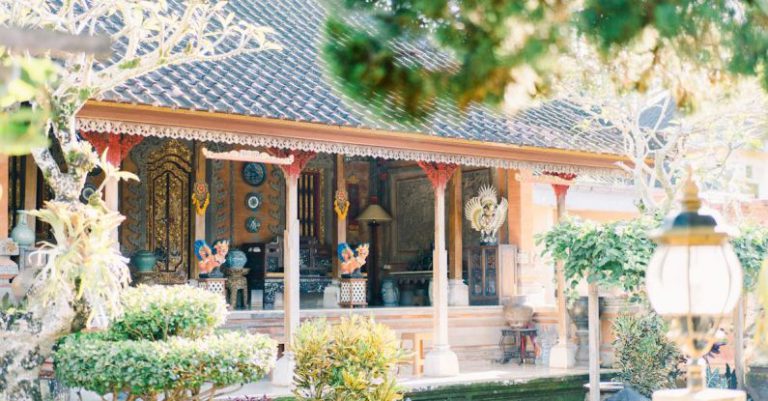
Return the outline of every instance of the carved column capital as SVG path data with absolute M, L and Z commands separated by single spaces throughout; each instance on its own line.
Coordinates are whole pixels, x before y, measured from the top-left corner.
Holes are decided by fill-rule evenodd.
M 455 164 L 433 162 L 419 161 L 418 164 L 425 172 L 435 190 L 440 189 L 445 189 L 450 178 L 459 167 L 459 165 Z
M 89 142 L 96 150 L 100 155 L 108 148 L 107 160 L 114 166 L 120 166 L 121 162 L 128 154 L 131 149 L 142 141 L 143 137 L 139 135 L 120 134 L 114 133 L 88 132 L 81 132 L 81 136 Z
M 309 162 L 316 156 L 316 152 L 291 149 L 268 148 L 267 152 L 272 155 L 277 157 L 286 158 L 290 156 L 294 157 L 293 163 L 286 165 L 277 165 L 283 172 L 286 178 L 292 177 L 294 178 L 298 177 Z

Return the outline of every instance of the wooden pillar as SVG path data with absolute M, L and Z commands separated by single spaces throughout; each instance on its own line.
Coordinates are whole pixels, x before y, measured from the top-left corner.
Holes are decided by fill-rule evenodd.
M 195 169 L 195 183 L 205 183 L 207 170 L 206 159 L 202 153 L 203 146 L 202 143 L 196 142 L 195 147 L 195 158 L 196 162 Z M 201 214 L 195 213 L 195 218 L 194 239 L 202 239 L 206 238 L 206 234 L 205 213 Z
M 558 342 L 550 352 L 550 367 L 559 368 L 570 368 L 575 366 L 575 348 L 569 341 L 569 324 L 570 318 L 567 309 L 565 291 L 566 285 L 562 263 L 556 263 L 557 296 L 558 334 Z M 566 198 L 569 187 L 567 183 L 576 177 L 572 174 L 550 173 L 548 174 L 561 180 L 561 182 L 552 184 L 556 199 L 558 223 L 565 216 L 566 210 Z M 598 346 L 598 351 L 595 357 L 599 357 L 599 343 Z M 595 329 L 599 331 L 599 321 Z
M 744 356 L 745 343 L 744 339 L 745 333 L 745 315 L 747 308 L 747 294 L 742 294 L 741 298 L 738 303 L 735 311 L 734 322 L 735 329 L 734 334 L 734 368 L 737 381 L 737 388 L 741 390 L 745 389 L 745 354 Z
M 38 168 L 33 157 L 27 155 L 25 166 L 25 181 L 24 210 L 35 210 L 37 206 L 37 186 Z M 27 222 L 30 229 L 34 232 L 36 232 L 36 219 L 32 216 L 27 216 L 28 221 Z
M 107 153 L 107 160 L 110 164 L 119 168 L 123 160 L 132 148 L 143 140 L 143 137 L 138 135 L 125 135 L 117 133 L 81 132 L 81 134 L 95 149 L 99 155 L 106 151 Z M 116 179 L 111 179 L 105 183 L 104 194 L 104 201 L 109 210 L 119 211 L 119 181 Z M 119 247 L 119 231 L 116 227 L 111 234 L 113 241 L 115 247 Z
M 308 162 L 314 157 L 315 153 L 295 150 L 288 151 L 276 149 L 268 149 L 273 156 L 283 157 L 294 156 L 294 162 L 289 165 L 279 165 L 285 178 L 286 190 L 286 222 L 284 234 L 284 297 L 284 337 L 285 353 L 277 362 L 273 371 L 272 384 L 279 386 L 290 386 L 293 381 L 293 373 L 295 369 L 295 362 L 290 343 L 300 323 L 300 273 L 299 269 L 300 225 L 298 218 L 298 182 L 302 171 Z
M 343 154 L 337 154 L 336 157 L 335 167 L 336 183 L 336 191 L 343 191 L 346 195 L 345 163 Z M 338 245 L 346 242 L 347 218 L 341 219 L 334 213 L 336 217 L 335 242 Z M 334 259 L 332 277 L 335 278 L 340 278 L 340 267 L 338 257 L 336 252 L 333 252 L 333 261 Z
M 299 254 L 300 230 L 298 216 L 298 181 L 300 174 L 286 175 L 286 220 L 284 260 L 284 295 L 285 317 L 284 325 L 286 342 L 285 349 L 290 352 L 290 341 L 299 324 L 300 297 Z
M 517 245 L 520 251 L 529 254 L 533 251 L 534 247 L 533 230 L 534 232 L 533 221 L 534 210 L 533 205 L 533 184 L 529 182 L 523 182 L 518 179 L 519 171 L 515 170 L 511 170 L 507 172 L 507 192 L 509 205 L 507 222 L 508 226 L 508 239 L 510 244 Z
M 448 273 L 446 243 L 445 210 L 445 194 L 448 181 L 458 166 L 449 164 L 420 162 L 419 164 L 426 173 L 433 186 L 435 197 L 435 232 L 433 262 L 432 295 L 434 319 L 433 334 L 433 349 L 426 355 L 424 367 L 425 375 L 435 377 L 456 376 L 459 372 L 458 358 L 450 348 L 448 337 Z
M 598 283 L 589 283 L 588 290 L 588 319 L 589 341 L 589 376 L 590 390 L 589 401 L 601 401 L 599 386 L 600 380 L 600 369 L 599 365 L 600 347 L 600 328 Z
M 462 238 L 463 210 L 462 187 L 462 170 L 458 168 L 451 179 L 448 189 L 448 231 L 449 233 L 448 240 L 449 279 L 462 280 L 463 243 Z
M 557 262 L 556 267 L 557 295 L 558 333 L 559 341 L 564 343 L 568 341 L 569 335 L 569 316 L 567 310 L 565 291 L 564 267 L 562 262 Z M 555 185 L 556 202 L 556 211 L 557 217 L 556 224 L 559 224 L 565 215 L 566 210 L 565 203 L 568 187 Z
M 8 202 L 9 186 L 9 156 L 0 153 L 0 239 L 4 239 L 8 237 L 9 233 L 9 219 L 8 210 L 9 206 Z

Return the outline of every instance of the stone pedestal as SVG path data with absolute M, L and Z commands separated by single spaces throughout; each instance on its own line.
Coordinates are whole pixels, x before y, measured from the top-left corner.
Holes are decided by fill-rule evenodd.
M 290 352 L 285 352 L 281 358 L 277 360 L 274 368 L 272 372 L 272 376 L 271 383 L 276 386 L 287 387 L 292 385 L 295 368 L 295 362 L 293 354 Z
M 457 356 L 449 347 L 442 347 L 436 346 L 431 351 L 426 354 L 424 362 L 424 375 L 430 377 L 447 377 L 459 375 L 459 364 Z
M 336 308 L 339 306 L 340 294 L 340 286 L 338 280 L 333 280 L 329 286 L 325 287 L 323 295 L 323 308 Z
M 575 358 L 576 364 L 580 366 L 586 366 L 589 361 L 589 333 L 588 329 L 584 328 L 578 328 L 576 331 L 576 335 L 578 339 L 577 352 L 576 350 Z
M 550 351 L 549 367 L 559 369 L 569 369 L 574 367 L 575 365 L 576 346 L 573 344 L 560 342 L 552 347 Z
M 469 306 L 469 287 L 465 284 L 463 280 L 459 279 L 450 279 L 448 282 L 448 306 Z
M 690 393 L 688 389 L 677 389 L 675 390 L 664 390 L 658 391 L 653 394 L 653 401 L 746 401 L 746 393 L 741 391 L 717 389 L 708 389 L 694 393 Z

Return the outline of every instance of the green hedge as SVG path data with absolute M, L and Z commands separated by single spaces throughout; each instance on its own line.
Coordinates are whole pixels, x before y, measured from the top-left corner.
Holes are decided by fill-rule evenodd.
M 54 353 L 55 366 L 57 378 L 69 387 L 80 387 L 103 395 L 118 392 L 123 392 L 144 396 L 166 392 L 181 392 L 187 390 L 197 391 L 205 383 L 212 383 L 218 387 L 258 381 L 265 376 L 274 365 L 277 344 L 266 336 L 244 334 L 237 331 L 213 334 L 195 339 L 173 337 L 165 341 L 134 340 L 112 341 L 107 333 L 95 333 L 77 334 L 66 337 Z
M 212 397 L 223 387 L 257 381 L 264 377 L 274 366 L 277 343 L 265 336 L 231 331 L 214 332 L 215 328 L 223 324 L 226 317 L 226 306 L 221 296 L 202 289 L 185 286 L 142 286 L 124 291 L 121 301 L 126 312 L 104 332 L 74 334 L 63 338 L 53 354 L 57 379 L 69 387 L 81 388 L 103 395 L 125 394 L 130 399 L 155 400 L 159 394 L 166 401 L 179 401 L 199 398 L 202 386 L 211 384 L 203 392 L 205 396 Z

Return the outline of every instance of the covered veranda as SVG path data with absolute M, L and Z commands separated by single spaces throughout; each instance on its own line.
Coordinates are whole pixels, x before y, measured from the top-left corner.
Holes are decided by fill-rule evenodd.
M 544 176 L 564 176 L 554 186 L 559 201 L 565 201 L 563 187 L 579 176 L 620 175 L 614 164 L 620 157 L 614 155 L 443 138 L 426 135 L 304 123 L 141 106 L 96 102 L 87 105 L 79 117 L 80 130 L 90 136 L 119 137 L 116 141 L 137 142 L 136 138 L 150 138 L 148 149 L 162 149 L 170 141 L 188 141 L 192 177 L 205 180 L 211 189 L 211 205 L 215 205 L 217 193 L 231 198 L 242 193 L 230 179 L 241 167 L 229 167 L 230 182 L 220 182 L 215 174 L 215 162 L 203 162 L 202 148 L 226 150 L 247 149 L 266 152 L 281 148 L 280 157 L 293 156 L 291 164 L 279 165 L 283 178 L 273 200 L 280 206 L 283 234 L 282 301 L 254 308 L 253 298 L 245 310 L 232 311 L 228 326 L 263 332 L 279 339 L 286 339 L 304 317 L 337 317 L 349 312 L 328 301 L 328 288 L 324 288 L 324 297 L 302 307 L 300 250 L 306 233 L 305 208 L 300 201 L 302 173 L 314 160 L 325 159 L 325 168 L 316 181 L 329 188 L 319 211 L 326 219 L 314 223 L 318 232 L 323 229 L 333 250 L 338 242 L 370 241 L 370 231 L 358 225 L 357 238 L 345 238 L 354 215 L 342 220 L 332 210 L 331 194 L 340 189 L 350 189 L 345 170 L 354 170 L 356 161 L 369 166 L 363 186 L 358 179 L 356 191 L 365 188 L 369 199 L 359 209 L 376 197 L 394 216 L 393 222 L 382 227 L 372 262 L 367 275 L 369 286 L 370 313 L 400 332 L 432 331 L 435 352 L 426 356 L 425 375 L 446 377 L 458 373 L 457 350 L 463 362 L 475 358 L 486 362 L 498 356 L 499 332 L 506 325 L 500 304 L 504 299 L 520 294 L 523 281 L 518 264 L 534 256 L 530 195 L 532 185 Z M 510 203 L 507 220 L 500 236 L 495 293 L 490 302 L 471 302 L 466 259 L 462 254 L 467 248 L 463 217 L 463 182 L 480 170 Z M 403 275 L 426 275 L 425 282 L 434 282 L 431 299 L 415 305 L 386 307 L 376 298 L 381 286 L 370 287 L 371 276 L 398 276 L 398 262 Z M 433 267 L 420 272 L 409 271 L 396 257 L 398 228 L 425 236 L 422 251 L 432 253 Z M 212 207 L 206 214 L 194 214 L 188 238 L 230 238 L 225 230 L 243 222 L 230 219 L 222 234 L 212 215 L 223 211 Z M 422 211 L 417 217 L 397 213 L 400 178 L 406 181 L 421 180 L 429 194 L 405 192 L 404 197 L 429 201 L 409 206 Z M 564 302 L 558 302 L 556 308 L 536 310 L 535 324 L 557 326 L 558 338 L 568 337 Z M 130 199 L 138 191 L 119 189 L 120 209 L 131 218 Z M 236 217 L 244 208 L 239 198 L 225 213 Z M 338 279 L 338 259 L 332 259 L 328 282 Z M 187 257 L 187 279 L 195 277 L 195 262 Z M 131 231 L 130 224 L 120 233 L 124 244 Z M 553 366 L 572 367 L 574 363 L 566 361 Z M 372 171 L 385 164 L 389 168 Z

